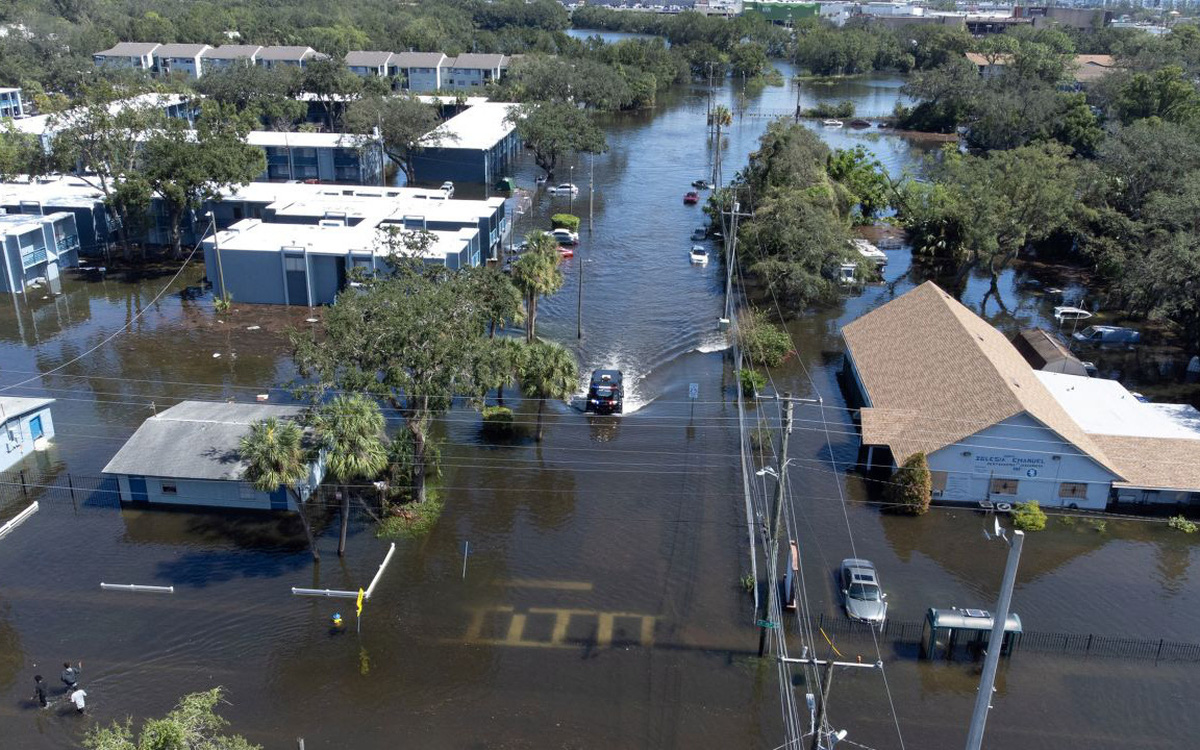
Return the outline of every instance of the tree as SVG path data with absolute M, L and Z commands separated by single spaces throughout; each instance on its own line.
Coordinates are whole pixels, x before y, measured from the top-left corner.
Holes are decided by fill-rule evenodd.
M 258 491 L 275 492 L 282 486 L 293 497 L 314 561 L 319 563 L 320 557 L 305 509 L 299 486 L 308 480 L 313 452 L 305 444 L 301 427 L 295 421 L 270 417 L 252 424 L 249 431 L 240 441 L 239 458 L 246 465 L 244 476 Z
M 246 117 L 237 115 L 231 106 L 205 101 L 194 131 L 189 129 L 183 120 L 170 120 L 148 135 L 139 161 L 140 171 L 131 180 L 143 181 L 149 190 L 161 198 L 167 209 L 173 258 L 181 258 L 181 227 L 183 219 L 202 207 L 206 201 L 218 200 L 228 187 L 246 185 L 266 170 L 263 151 L 245 141 L 251 128 Z
M 439 146 L 446 136 L 436 129 L 441 121 L 436 107 L 410 95 L 396 95 L 384 97 L 369 97 L 353 102 L 346 115 L 347 127 L 351 132 L 369 134 L 378 129 L 383 140 L 383 147 L 389 158 L 402 169 L 409 184 L 416 182 L 415 157 L 423 148 Z
M 628 83 L 614 67 L 603 62 L 586 58 L 569 59 L 557 56 L 534 55 L 518 60 L 511 68 L 505 82 L 509 100 L 529 102 L 556 102 L 572 106 L 581 105 L 590 109 L 617 110 L 629 107 L 633 98 Z
M 526 342 L 532 344 L 536 339 L 537 304 L 540 297 L 552 294 L 562 287 L 565 279 L 558 265 L 560 260 L 557 250 L 557 244 L 551 236 L 543 232 L 533 232 L 526 237 L 528 248 L 513 265 L 512 281 L 523 294 L 525 302 Z
M 543 169 L 548 177 L 552 177 L 560 156 L 576 153 L 603 153 L 608 148 L 604 133 L 586 112 L 562 101 L 555 101 L 522 105 L 509 112 L 508 120 L 515 124 L 516 130 L 525 145 L 533 150 L 536 164 Z
M 9 182 L 21 176 L 35 177 L 45 172 L 49 167 L 44 149 L 36 136 L 18 131 L 10 120 L 0 121 L 0 181 Z
M 342 61 L 331 58 L 311 60 L 304 68 L 301 86 L 305 92 L 312 94 L 321 105 L 325 113 L 327 126 L 330 131 L 337 131 L 337 124 L 349 101 L 362 93 L 364 79 L 350 71 Z
M 194 83 L 196 90 L 207 98 L 223 104 L 232 105 L 238 113 L 247 113 L 271 130 L 289 130 L 306 115 L 307 105 L 299 99 L 303 72 L 291 66 L 278 66 L 271 68 L 246 65 L 231 65 L 224 69 L 206 73 Z
M 519 359 L 518 370 L 523 394 L 527 397 L 538 399 L 538 411 L 536 433 L 536 441 L 541 442 L 543 435 L 543 416 L 545 401 L 552 399 L 565 399 L 577 390 L 579 378 L 578 365 L 574 355 L 559 344 L 552 342 L 534 342 L 526 345 Z
M 837 149 L 827 159 L 826 170 L 831 178 L 846 189 L 848 199 L 858 210 L 857 218 L 860 223 L 870 223 L 878 212 L 888 207 L 890 202 L 891 184 L 881 163 L 876 159 L 862 146 L 856 146 L 852 149 Z
M 317 439 L 325 453 L 326 472 L 330 478 L 341 485 L 340 529 L 338 555 L 343 556 L 345 552 L 349 517 L 350 482 L 356 479 L 371 480 L 384 471 L 388 464 L 387 449 L 383 439 L 385 422 L 379 406 L 372 398 L 359 394 L 337 396 L 316 408 L 312 418 L 312 425 Z
M 409 456 L 412 498 L 418 503 L 426 501 L 426 478 L 430 465 L 427 453 L 432 418 L 450 408 L 456 394 L 473 393 L 472 373 L 479 350 L 489 342 L 483 335 L 486 322 L 473 295 L 468 276 L 439 267 L 424 267 L 414 262 L 399 265 L 394 274 L 367 280 L 357 294 L 343 294 L 325 312 L 321 338 L 305 333 L 292 334 L 294 360 L 308 390 L 321 394 L 331 389 L 364 393 L 386 402 L 402 416 L 409 439 L 404 456 Z
M 1135 73 L 1116 94 L 1114 105 L 1121 122 L 1127 125 L 1138 119 L 1157 117 L 1169 122 L 1183 124 L 1194 123 L 1200 115 L 1200 92 L 1180 67 L 1172 66 L 1149 73 Z
M 486 266 L 471 270 L 470 274 L 475 288 L 475 297 L 481 305 L 488 327 L 488 337 L 493 340 L 498 329 L 502 329 L 509 323 L 519 322 L 522 317 L 522 294 L 509 276 L 496 268 Z
M 890 500 L 898 510 L 914 515 L 922 515 L 928 511 L 932 494 L 932 482 L 925 452 L 917 452 L 908 457 L 892 476 L 889 492 Z
M 734 46 L 730 54 L 730 65 L 734 75 L 752 78 L 763 75 L 770 66 L 765 47 L 761 44 L 750 42 L 744 42 Z
M 251 743 L 241 736 L 222 734 L 230 723 L 215 712 L 217 704 L 223 702 L 224 690 L 219 687 L 206 691 L 188 694 L 181 699 L 174 709 L 163 718 L 146 720 L 135 742 L 131 719 L 126 719 L 124 724 L 114 722 L 107 727 L 96 726 L 89 729 L 82 743 L 84 747 L 93 750 L 261 750 L 261 746 Z

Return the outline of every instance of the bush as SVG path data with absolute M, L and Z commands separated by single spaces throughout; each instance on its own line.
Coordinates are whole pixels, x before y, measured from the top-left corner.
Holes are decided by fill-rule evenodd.
M 1196 533 L 1198 528 L 1197 524 L 1189 520 L 1182 515 L 1178 515 L 1169 519 L 1168 526 L 1172 529 L 1188 534 Z
M 1011 514 L 1014 526 L 1023 531 L 1041 531 L 1046 527 L 1047 519 L 1045 512 L 1041 510 L 1038 501 L 1029 501 L 1022 503 L 1016 503 Z
M 751 311 L 739 319 L 738 335 L 739 343 L 744 353 L 753 363 L 770 367 L 779 367 L 793 350 L 793 344 L 789 334 L 781 327 L 770 322 L 764 314 L 756 311 Z
M 440 516 L 444 507 L 444 501 L 436 490 L 428 489 L 425 503 L 410 503 L 392 507 L 377 529 L 378 538 L 418 538 L 424 536 L 433 528 Z
M 502 406 L 489 406 L 482 409 L 482 430 L 487 435 L 495 437 L 510 437 L 514 431 L 514 415 L 510 408 Z
M 743 396 L 747 398 L 753 398 L 757 392 L 763 389 L 766 385 L 766 377 L 756 371 L 746 368 L 739 370 L 739 383 L 740 381 Z
M 553 214 L 551 218 L 552 228 L 566 228 L 573 232 L 577 232 L 581 223 L 581 219 L 577 216 L 565 213 Z
M 811 108 L 806 109 L 803 114 L 807 117 L 824 118 L 846 118 L 853 117 L 855 113 L 855 105 L 853 101 L 847 100 L 835 104 L 822 102 Z
M 931 476 L 925 452 L 917 452 L 907 458 L 892 476 L 892 484 L 889 489 L 890 500 L 897 510 L 914 515 L 921 515 L 927 512 L 930 506 L 932 490 Z

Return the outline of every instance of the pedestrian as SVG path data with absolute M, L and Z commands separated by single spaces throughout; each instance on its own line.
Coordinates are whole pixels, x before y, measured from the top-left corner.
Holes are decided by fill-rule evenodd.
M 85 710 L 85 700 L 87 693 L 80 687 L 76 686 L 70 694 L 70 701 L 74 704 L 77 714 L 83 714 Z
M 35 698 L 42 708 L 49 706 L 46 687 L 43 681 L 43 676 L 39 674 L 34 676 L 35 684 Z
M 64 662 L 64 669 L 61 674 L 60 678 L 66 687 L 68 692 L 72 691 L 76 687 L 80 673 L 82 669 L 82 662 L 80 661 L 77 667 L 72 667 L 69 662 Z

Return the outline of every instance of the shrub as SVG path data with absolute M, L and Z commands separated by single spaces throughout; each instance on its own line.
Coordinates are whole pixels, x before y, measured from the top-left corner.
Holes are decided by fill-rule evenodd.
M 487 406 L 482 409 L 482 429 L 485 434 L 495 437 L 507 437 L 512 435 L 514 430 L 514 415 L 510 408 L 502 406 Z
M 931 476 L 925 452 L 917 452 L 908 457 L 892 476 L 889 491 L 890 499 L 897 510 L 914 515 L 921 515 L 927 512 L 930 505 L 932 489 Z
M 379 526 L 377 533 L 378 538 L 418 538 L 424 536 L 433 528 L 440 516 L 444 507 L 444 502 L 437 490 L 429 489 L 427 493 L 427 498 L 424 503 L 410 503 L 392 507 Z
M 233 302 L 233 298 L 231 293 L 227 293 L 222 296 L 214 296 L 213 300 L 214 308 L 217 312 L 222 313 L 229 311 Z
M 1041 510 L 1038 501 L 1031 501 L 1015 504 L 1011 515 L 1015 527 L 1023 531 L 1040 531 L 1046 527 L 1047 519 L 1045 512 Z
M 1188 534 L 1196 533 L 1198 528 L 1197 524 L 1189 520 L 1182 515 L 1178 515 L 1169 519 L 1168 526 L 1172 529 Z
M 566 228 L 573 232 L 577 232 L 581 223 L 581 219 L 577 216 L 565 213 L 553 214 L 551 218 L 552 228 Z
M 787 356 L 793 349 L 793 344 L 789 334 L 781 327 L 770 322 L 764 314 L 755 311 L 740 317 L 738 331 L 738 343 L 751 362 L 769 367 L 777 367 L 783 363 Z
M 739 383 L 740 381 L 743 396 L 747 398 L 753 398 L 755 394 L 766 386 L 766 377 L 756 371 L 746 368 L 739 370 Z

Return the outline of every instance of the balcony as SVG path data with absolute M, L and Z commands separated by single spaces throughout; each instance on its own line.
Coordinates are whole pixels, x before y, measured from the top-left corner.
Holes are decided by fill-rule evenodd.
M 22 265 L 25 270 L 33 266 L 47 261 L 47 252 L 45 248 L 39 248 L 27 254 L 22 254 Z
M 57 251 L 61 253 L 79 249 L 80 245 L 78 234 L 69 234 L 57 238 L 56 243 Z

